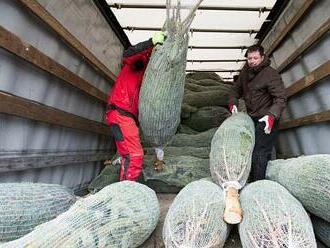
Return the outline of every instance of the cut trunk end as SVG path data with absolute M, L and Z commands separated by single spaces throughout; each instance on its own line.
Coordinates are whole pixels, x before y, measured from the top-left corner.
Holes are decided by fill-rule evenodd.
M 225 205 L 226 205 L 224 213 L 224 219 L 226 223 L 231 224 L 237 224 L 241 222 L 242 220 L 243 212 L 240 205 L 239 198 L 238 190 L 234 188 L 231 187 L 230 186 L 226 192 Z

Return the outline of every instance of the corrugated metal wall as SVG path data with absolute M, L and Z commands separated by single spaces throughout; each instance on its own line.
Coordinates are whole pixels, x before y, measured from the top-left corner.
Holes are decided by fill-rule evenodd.
M 319 123 L 302 126 L 281 131 L 277 152 L 282 157 L 287 157 L 323 153 L 330 153 L 330 148 L 329 144 L 330 136 L 330 122 Z M 330 1 L 326 0 L 315 1 L 311 7 L 289 34 L 285 38 L 283 42 L 273 54 L 271 59 L 275 67 L 279 66 L 283 63 L 305 42 L 325 23 L 329 23 Z M 294 95 L 288 99 L 288 105 L 283 114 L 282 119 L 282 123 L 313 114 L 322 112 L 330 109 L 330 79 L 327 75 L 313 86 Z M 328 31 L 300 56 L 290 65 L 281 72 L 281 76 L 287 88 L 300 79 L 305 77 L 318 67 L 329 61 L 330 57 L 330 46 L 329 31 Z M 281 25 L 285 28 L 284 22 L 291 10 L 286 10 L 279 19 L 277 26 Z M 295 3 L 300 1 L 291 1 Z M 306 81 L 311 80 L 308 77 Z
M 0 113 L 0 159 L 24 155 L 39 156 L 43 154 L 52 154 L 75 155 L 99 152 L 108 153 L 114 148 L 110 138 L 99 134 L 44 123 Z M 27 99 L 31 100 L 95 121 L 104 122 L 105 104 L 89 96 L 59 79 L 0 48 L 0 90 Z M 105 78 L 61 40 L 58 35 L 17 1 L 3 0 L 0 3 L 0 25 L 44 53 L 106 94 L 112 85 Z M 119 72 L 123 47 L 91 0 L 68 1 L 39 1 L 56 19 L 73 34 L 101 61 L 115 74 Z M 99 172 L 100 163 L 87 160 L 73 163 L 54 166 L 50 163 L 45 164 L 45 168 L 0 172 L 0 182 L 26 181 L 56 183 L 62 184 L 75 189 L 81 188 L 87 183 Z

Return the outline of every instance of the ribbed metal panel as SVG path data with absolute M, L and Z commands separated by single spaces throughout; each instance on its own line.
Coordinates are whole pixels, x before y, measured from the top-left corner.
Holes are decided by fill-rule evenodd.
M 78 90 L 59 79 L 35 67 L 0 48 L 0 90 L 28 99 L 95 121 L 104 122 L 105 104 Z M 110 157 L 114 147 L 110 138 L 96 134 L 25 119 L 5 114 L 0 114 L 0 159 L 8 155 L 19 156 L 19 154 L 37 155 L 60 152 L 65 153 L 103 152 L 103 154 L 108 151 Z M 0 2 L 0 25 L 36 48 L 105 93 L 109 91 L 111 85 L 104 77 L 78 55 L 41 21 L 16 1 L 6 0 Z M 38 1 L 71 32 L 95 55 L 113 72 L 117 74 L 120 68 L 123 48 L 118 39 L 114 34 L 92 1 L 84 0 L 77 1 Z M 91 158 L 88 162 L 71 163 L 55 166 L 47 165 L 43 168 L 4 172 L 0 173 L 0 182 L 14 182 L 27 181 L 53 183 L 59 183 L 75 189 L 79 189 L 88 183 L 100 171 L 100 162 L 93 162 Z
M 330 136 L 330 122 L 324 122 L 322 123 L 309 125 L 282 131 L 279 138 L 278 150 L 277 151 L 280 155 L 286 157 L 323 153 L 330 153 L 330 148 L 329 144 Z M 285 40 L 278 50 L 275 51 L 272 58 L 273 64 L 279 66 L 329 18 L 330 2 L 325 0 L 317 1 Z M 282 116 L 282 122 L 299 118 L 309 115 L 325 111 L 330 109 L 330 80 L 329 76 L 320 81 L 315 85 L 289 98 L 287 107 Z M 307 75 L 330 59 L 330 38 L 328 32 L 309 49 L 281 74 L 286 88 Z

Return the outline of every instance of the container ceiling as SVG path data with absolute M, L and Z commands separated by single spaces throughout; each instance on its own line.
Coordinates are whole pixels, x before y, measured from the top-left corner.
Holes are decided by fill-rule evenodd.
M 196 14 L 195 18 L 191 26 L 192 30 L 189 45 L 193 47 L 188 50 L 188 56 L 187 71 L 206 70 L 215 70 L 223 78 L 229 79 L 238 73 L 237 70 L 241 69 L 244 64 L 244 57 L 245 51 L 244 47 L 257 43 L 256 34 L 262 26 L 274 5 L 277 0 L 204 0 Z M 132 0 L 107 0 L 107 2 L 132 44 L 151 38 L 155 30 L 138 30 L 152 28 L 153 29 L 162 27 L 166 19 L 165 0 L 140 1 Z M 184 8 L 181 13 L 183 17 L 187 15 L 188 9 L 195 4 L 198 0 L 182 0 L 181 4 Z

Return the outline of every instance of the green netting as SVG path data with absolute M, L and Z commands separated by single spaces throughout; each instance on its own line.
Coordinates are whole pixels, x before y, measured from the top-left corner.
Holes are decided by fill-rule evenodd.
M 185 125 L 181 124 L 180 124 L 178 128 L 178 135 L 179 133 L 182 134 L 196 134 L 199 132 L 197 131 L 196 131 L 189 127 Z
M 63 186 L 54 184 L 24 183 L 2 183 L 0 186 L 0 241 L 8 241 L 16 239 L 32 231 L 34 227 L 42 223 L 49 221 L 68 209 L 75 202 L 76 198 L 71 190 Z
M 217 73 L 213 72 L 193 72 L 195 73 L 190 73 L 186 74 L 186 78 L 188 79 L 197 80 L 195 81 L 206 79 L 212 79 L 221 82 L 222 80 L 220 76 Z
M 307 213 L 299 201 L 295 198 L 282 186 L 278 183 L 266 180 L 261 180 L 248 185 L 242 190 L 240 199 L 244 214 L 243 220 L 239 226 L 239 233 L 243 247 L 250 248 L 280 248 L 284 247 L 289 248 L 316 248 L 316 242 L 311 221 Z
M 182 119 L 182 123 L 195 130 L 200 132 L 209 130 L 210 129 L 219 127 L 224 120 L 231 115 L 230 114 L 229 112 L 226 108 L 218 106 L 207 106 L 209 107 L 204 107 L 200 108 L 195 112 L 190 114 L 190 117 L 183 120 Z
M 163 229 L 163 238 L 166 248 L 208 248 L 223 247 L 224 244 L 229 231 L 228 225 L 223 220 L 223 214 L 225 206 L 222 189 L 217 185 L 211 182 L 204 180 L 200 180 L 191 183 L 181 190 L 170 207 L 166 216 Z
M 177 6 L 171 6 L 171 1 L 167 0 L 167 19 L 164 28 L 167 33 L 167 38 L 162 46 L 156 46 L 153 52 L 147 67 L 144 77 L 143 83 L 141 88 L 139 106 L 139 119 L 143 135 L 145 139 L 151 146 L 160 147 L 164 147 L 174 135 L 180 122 L 180 118 L 181 106 L 184 90 L 186 62 L 189 35 L 188 34 L 190 25 L 195 15 L 195 11 L 203 0 L 198 0 L 198 3 L 191 10 L 185 20 L 181 21 L 181 6 L 179 0 Z
M 156 172 L 153 165 L 154 161 L 154 155 L 144 155 L 144 167 L 143 172 L 139 180 L 139 182 L 148 186 L 159 193 L 176 193 L 187 184 L 191 182 L 202 178 L 211 176 L 209 168 L 209 161 L 210 160 L 191 156 L 173 156 L 170 154 L 164 158 L 165 164 L 164 169 L 160 172 Z M 91 183 L 88 188 L 90 192 L 96 192 L 110 184 L 117 182 L 119 178 L 120 165 L 116 164 L 114 165 L 106 166 L 102 171 Z
M 285 187 L 303 204 L 306 209 L 315 215 L 330 222 L 330 155 L 325 154 L 323 155 L 315 155 L 305 156 L 284 160 L 278 160 L 270 161 L 267 168 L 266 177 L 279 183 Z
M 209 83 L 214 82 L 215 85 L 198 85 L 202 82 L 205 82 L 203 81 L 198 81 L 198 83 L 193 83 L 188 81 L 188 83 L 186 80 L 185 86 L 185 90 L 189 90 L 191 92 L 189 93 L 208 91 L 219 91 L 228 92 L 228 94 L 233 94 L 233 96 L 237 96 L 237 94 L 233 85 L 215 82 L 212 80 L 210 80 Z
M 316 237 L 326 245 L 328 246 L 326 247 L 330 247 L 330 222 L 328 222 L 316 216 L 312 216 L 312 221 L 314 230 Z
M 188 92 L 184 95 L 183 104 L 185 104 L 194 107 L 216 106 L 223 106 L 227 107 L 228 105 L 229 100 L 232 95 L 234 95 L 233 90 L 229 89 L 230 85 L 228 85 L 227 89 L 218 90 L 214 90 L 210 89 L 209 91 L 193 92 L 188 93 Z M 225 84 L 224 87 L 226 86 Z
M 120 164 L 116 164 L 112 165 L 109 165 L 105 167 L 97 177 L 92 180 L 92 181 L 88 186 L 88 190 L 91 192 L 96 192 L 111 184 L 119 181 L 120 168 Z
M 143 243 L 149 236 L 155 228 L 159 217 L 159 204 L 155 192 L 149 188 L 139 183 L 127 181 L 115 183 L 107 187 L 95 194 L 79 200 L 66 212 L 60 215 L 55 219 L 36 227 L 34 231 L 19 239 L 5 244 L 0 247 L 34 247 L 47 248 L 58 247 L 87 248 L 97 247 L 128 248 L 137 247 Z
M 254 124 L 251 118 L 247 114 L 239 112 L 226 119 L 217 130 L 212 139 L 210 157 L 210 168 L 213 180 L 220 185 L 230 182 L 237 182 L 242 186 L 244 186 L 248 178 L 251 167 L 252 154 L 255 141 Z
M 198 147 L 196 148 L 205 147 L 210 147 L 211 145 L 211 141 L 213 136 L 217 130 L 216 128 L 213 128 L 206 131 L 195 134 L 182 134 L 180 133 L 175 135 L 169 144 L 169 146 L 178 147 Z
M 173 157 L 176 156 L 192 156 L 198 158 L 202 158 L 209 159 L 210 147 L 188 147 L 190 146 L 182 147 L 174 147 L 168 146 L 164 148 L 164 153 L 168 155 Z M 154 148 L 144 148 L 145 155 L 154 155 L 155 153 Z
M 150 156 L 145 156 L 145 164 L 143 172 L 143 177 L 146 184 L 152 187 L 152 183 L 161 182 L 175 187 L 182 188 L 191 182 L 198 180 L 202 178 L 210 176 L 209 165 L 209 159 L 202 159 L 190 156 L 178 156 L 174 157 L 168 156 L 164 158 L 165 164 L 164 169 L 160 172 L 156 172 L 153 167 L 153 163 L 154 157 Z M 155 188 L 156 191 L 159 192 L 159 190 Z

